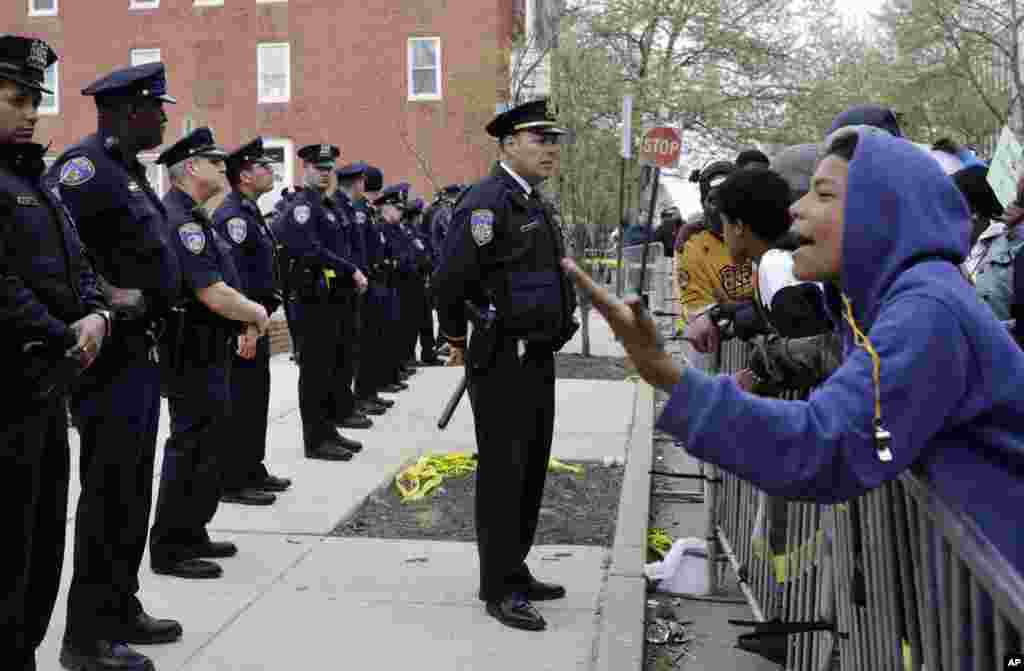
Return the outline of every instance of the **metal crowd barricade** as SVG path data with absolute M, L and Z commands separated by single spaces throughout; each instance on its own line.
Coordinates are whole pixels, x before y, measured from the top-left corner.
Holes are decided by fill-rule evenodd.
M 713 593 L 721 591 L 724 565 L 731 565 L 756 619 L 832 625 L 832 629 L 788 636 L 786 669 L 797 671 L 849 670 L 854 671 L 978 671 L 1000 668 L 1005 654 L 1020 651 L 1024 620 L 1024 578 L 986 540 L 973 521 L 945 505 L 922 478 L 907 471 L 900 478 L 845 504 L 826 505 L 789 501 L 770 496 L 710 464 L 701 464 L 708 520 L 709 582 Z M 726 341 L 704 367 L 710 373 L 730 374 L 747 367 L 750 347 L 738 340 Z
M 675 299 L 672 293 L 672 276 L 673 258 L 664 256 L 662 243 L 654 242 L 649 244 L 647 260 L 648 264 L 644 279 L 643 293 L 649 295 L 649 306 L 652 311 L 673 312 L 675 308 Z M 624 294 L 637 293 L 640 279 L 643 253 L 643 244 L 623 247 L 622 266 L 615 270 L 623 275 L 623 285 Z M 617 281 L 613 278 L 613 284 Z

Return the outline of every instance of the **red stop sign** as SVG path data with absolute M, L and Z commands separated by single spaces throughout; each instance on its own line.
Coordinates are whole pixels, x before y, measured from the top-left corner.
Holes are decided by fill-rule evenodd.
M 673 168 L 677 165 L 682 147 L 681 136 L 679 132 L 671 127 L 664 126 L 651 129 L 644 136 L 640 152 L 640 161 L 645 164 L 652 165 L 662 168 Z

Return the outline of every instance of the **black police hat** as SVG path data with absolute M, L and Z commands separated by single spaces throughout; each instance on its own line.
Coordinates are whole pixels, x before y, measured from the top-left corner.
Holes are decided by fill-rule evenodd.
M 201 127 L 196 129 L 159 155 L 156 163 L 172 166 L 186 159 L 198 156 L 223 160 L 229 155 L 215 144 L 212 132 L 208 127 Z
M 160 62 L 155 62 L 117 70 L 96 81 L 82 90 L 82 94 L 99 98 L 110 97 L 134 97 L 153 98 L 169 103 L 177 103 L 176 99 L 167 94 L 167 84 L 164 64 Z
M 365 162 L 360 161 L 343 166 L 336 171 L 338 177 L 342 179 L 350 179 L 365 174 L 368 167 L 369 167 Z
M 401 209 L 405 207 L 409 187 L 409 183 L 401 183 L 389 186 L 381 191 L 379 195 L 374 201 L 374 205 L 383 205 L 388 204 L 393 205 Z
M 381 170 L 373 166 L 368 165 L 364 173 L 366 182 L 365 183 L 365 191 L 374 192 L 380 191 L 383 187 L 383 175 Z
M 329 165 L 333 167 L 334 163 L 341 153 L 339 148 L 330 144 L 313 144 L 302 147 L 298 152 L 298 156 L 307 163 L 321 167 Z
M 257 138 L 228 154 L 225 160 L 227 172 L 236 174 L 248 166 L 254 164 L 268 165 L 273 163 L 274 161 L 265 155 L 262 137 Z
M 488 134 L 499 139 L 523 130 L 529 130 L 547 134 L 563 134 L 567 132 L 558 126 L 553 116 L 549 113 L 547 99 L 538 99 L 518 106 L 500 114 L 485 127 Z
M 49 94 L 54 92 L 43 86 L 46 69 L 58 60 L 54 51 L 47 43 L 41 40 L 13 35 L 0 36 L 0 78 L 8 79 L 33 89 Z

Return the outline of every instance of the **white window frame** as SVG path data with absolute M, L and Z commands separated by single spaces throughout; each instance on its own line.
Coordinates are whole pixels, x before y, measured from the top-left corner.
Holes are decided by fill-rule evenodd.
M 48 9 L 40 10 L 35 7 L 36 0 L 28 0 L 28 16 L 59 16 L 59 0 L 53 0 L 54 5 L 52 9 Z
M 53 92 L 52 96 L 53 104 L 49 106 L 45 106 L 41 101 L 38 111 L 40 115 L 58 115 L 60 112 L 60 81 L 59 62 L 54 62 L 46 71 L 52 70 L 54 74 L 52 85 L 46 88 L 52 88 Z M 50 94 L 43 93 L 43 102 Z M 44 86 L 51 82 L 46 81 L 44 73 Z
M 257 104 L 289 103 L 291 98 L 291 69 L 290 46 L 290 42 L 269 42 L 257 44 Z M 277 97 L 264 97 L 262 91 L 263 75 L 264 77 L 263 55 L 264 49 L 271 48 L 279 48 L 284 46 L 286 57 L 286 77 L 285 92 L 283 96 Z
M 443 79 L 441 75 L 443 66 L 441 37 L 410 37 L 407 42 L 407 92 L 409 101 L 438 101 L 443 99 Z M 413 65 L 414 59 L 414 45 L 420 42 L 430 42 L 434 44 L 436 52 L 436 62 L 435 75 L 436 93 L 422 94 L 414 94 L 414 69 Z M 419 68 L 424 70 L 428 68 Z
M 149 169 L 153 168 L 156 172 L 156 180 L 150 180 L 151 186 L 158 196 L 162 198 L 170 188 L 169 176 L 165 165 L 155 163 L 160 155 L 156 153 L 145 153 L 139 154 L 138 159 L 147 169 L 147 177 Z
M 284 138 L 263 138 L 264 151 L 271 149 L 282 149 L 283 159 L 281 175 L 281 182 L 277 181 L 277 171 L 275 171 L 275 180 L 274 187 L 268 192 L 259 197 L 257 203 L 261 211 L 265 213 L 272 211 L 281 198 L 280 193 L 283 187 L 292 187 L 295 183 L 295 148 L 293 140 Z
M 133 67 L 142 64 L 161 61 L 162 57 L 161 48 L 153 48 L 143 47 L 141 48 L 131 48 L 129 56 L 129 64 Z M 145 53 L 152 54 L 154 51 L 156 55 L 156 60 L 149 59 L 136 61 L 135 55 Z
M 193 7 L 203 7 L 224 6 L 224 0 L 194 0 Z
M 129 0 L 129 10 L 138 10 L 155 9 L 159 8 L 160 0 Z

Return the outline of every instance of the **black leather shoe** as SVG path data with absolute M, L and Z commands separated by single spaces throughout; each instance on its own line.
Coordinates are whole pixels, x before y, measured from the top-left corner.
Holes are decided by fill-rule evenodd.
M 179 577 L 187 579 L 213 579 L 221 577 L 223 571 L 219 565 L 213 562 L 197 558 L 188 559 L 163 563 L 152 562 L 151 567 L 154 573 Z
M 265 491 L 274 492 L 282 492 L 288 490 L 292 484 L 292 479 L 279 477 L 268 473 L 265 477 L 252 483 L 252 487 Z
M 395 405 L 395 401 L 393 400 L 385 399 L 379 396 L 376 396 L 370 400 L 374 402 L 388 409 L 389 409 Z
M 499 601 L 489 601 L 486 605 L 486 612 L 507 626 L 530 631 L 540 631 L 546 629 L 546 622 L 531 604 L 521 594 L 509 596 Z
M 566 591 L 564 587 L 560 585 L 542 582 L 534 579 L 528 585 L 526 591 L 526 598 L 530 601 L 543 601 L 559 599 L 566 597 Z
M 364 414 L 378 416 L 385 414 L 386 408 L 370 401 L 365 401 L 360 403 L 359 408 Z
M 397 393 L 402 391 L 408 388 L 408 385 L 400 382 L 384 385 L 381 389 L 381 391 L 387 393 Z
M 142 611 L 135 617 L 122 623 L 115 634 L 116 638 L 121 641 L 132 644 L 148 645 L 174 642 L 181 638 L 183 632 L 181 624 L 175 620 L 154 618 Z
M 347 438 L 337 433 L 331 440 L 340 447 L 352 453 L 359 453 L 364 448 L 360 442 Z
M 228 558 L 237 555 L 238 549 L 234 543 L 223 541 L 209 541 L 203 544 L 192 547 L 194 557 L 203 558 Z
M 422 367 L 427 367 L 440 366 L 444 365 L 444 362 L 437 358 L 423 359 L 418 365 Z
M 336 423 L 339 426 L 350 429 L 367 429 L 373 427 L 373 422 L 365 415 L 357 413 L 353 413 L 353 414 L 341 421 Z
M 155 666 L 149 658 L 131 649 L 123 643 L 104 640 L 73 644 L 65 639 L 61 649 L 59 660 L 62 667 L 71 671 L 155 671 Z
M 263 506 L 273 504 L 276 500 L 276 495 L 254 488 L 243 488 L 243 489 L 231 491 L 224 491 L 219 499 L 226 503 L 234 503 L 246 505 Z
M 345 448 L 337 441 L 328 439 L 323 441 L 314 449 L 305 449 L 305 458 L 334 461 L 347 461 L 351 460 L 353 456 L 353 452 Z

